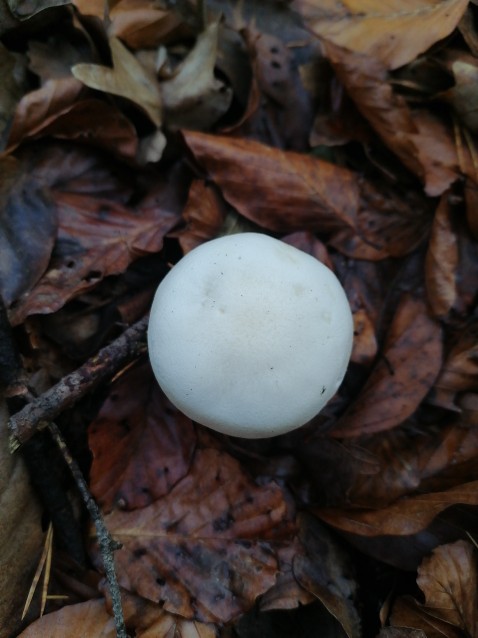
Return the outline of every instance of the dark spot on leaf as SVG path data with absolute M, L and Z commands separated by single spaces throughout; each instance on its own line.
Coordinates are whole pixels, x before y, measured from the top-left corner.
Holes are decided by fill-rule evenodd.
M 133 555 L 135 559 L 139 559 L 147 554 L 147 550 L 143 548 L 138 548 L 133 551 Z
M 166 583 L 165 579 L 161 577 L 157 577 L 156 579 L 156 583 L 161 587 L 165 585 Z M 159 602 L 161 602 L 160 600 Z
M 216 531 L 224 531 L 228 529 L 232 526 L 235 521 L 234 517 L 228 513 L 216 519 L 213 522 L 213 529 Z
M 281 64 L 276 61 L 272 61 L 271 64 L 272 67 L 276 69 L 280 69 L 281 68 Z

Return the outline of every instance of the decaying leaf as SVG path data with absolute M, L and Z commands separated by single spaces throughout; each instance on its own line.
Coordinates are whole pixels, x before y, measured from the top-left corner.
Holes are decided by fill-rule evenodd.
M 213 449 L 197 450 L 190 471 L 168 494 L 145 508 L 131 512 L 114 511 L 105 518 L 109 530 L 124 546 L 116 556 L 120 584 L 126 589 L 153 601 L 163 601 L 165 610 L 190 619 L 217 622 L 227 622 L 251 607 L 257 597 L 274 584 L 278 567 L 277 558 L 270 543 L 287 527 L 287 508 L 281 488 L 271 483 L 258 488 L 241 470 L 238 463 L 226 454 Z M 99 558 L 95 551 L 95 562 Z
M 113 385 L 110 394 L 89 429 L 89 444 L 93 457 L 90 480 L 92 493 L 107 512 L 116 505 L 124 509 L 134 509 L 147 506 L 155 500 L 167 494 L 173 486 L 187 474 L 195 445 L 195 436 L 192 422 L 172 406 L 160 390 L 148 366 L 143 365 L 126 371 Z
M 406 295 L 398 307 L 392 324 L 388 333 L 382 356 L 377 363 L 357 399 L 348 409 L 334 428 L 334 436 L 345 437 L 365 435 L 390 429 L 405 421 L 417 408 L 432 386 L 440 370 L 442 359 L 442 340 L 440 326 L 428 316 L 426 305 L 420 300 Z
M 113 68 L 92 64 L 76 64 L 71 69 L 73 76 L 91 88 L 128 99 L 140 107 L 157 127 L 161 127 L 162 119 L 162 104 L 161 93 L 156 78 L 150 75 L 131 52 L 123 45 L 119 39 L 112 37 L 109 41 L 112 56 Z
M 87 195 L 55 192 L 54 196 L 54 202 L 61 212 L 57 239 L 50 267 L 38 283 L 34 291 L 20 302 L 12 314 L 12 322 L 18 322 L 28 315 L 38 313 L 50 313 L 60 308 L 69 300 L 92 287 L 107 275 L 122 272 L 128 264 L 141 255 L 159 250 L 166 232 L 176 223 L 176 213 L 163 210 L 156 205 L 135 211 L 107 200 Z

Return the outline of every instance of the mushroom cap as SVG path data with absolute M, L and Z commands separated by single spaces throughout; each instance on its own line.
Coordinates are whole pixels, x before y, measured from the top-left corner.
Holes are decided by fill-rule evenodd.
M 299 427 L 315 416 L 336 392 L 346 371 L 352 349 L 353 325 L 351 312 L 345 293 L 333 272 L 312 256 L 271 237 L 256 233 L 243 233 L 214 239 L 192 250 L 176 264 L 159 285 L 152 305 L 148 334 L 149 355 L 154 373 L 162 389 L 172 403 L 193 420 L 225 434 L 248 438 L 272 437 Z

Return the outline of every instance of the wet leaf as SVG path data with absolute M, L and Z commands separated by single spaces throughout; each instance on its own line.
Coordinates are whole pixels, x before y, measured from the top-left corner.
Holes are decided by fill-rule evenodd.
M 333 435 L 339 437 L 348 437 L 374 433 L 390 429 L 405 421 L 417 408 L 432 386 L 440 370 L 442 359 L 442 338 L 440 326 L 428 317 L 426 305 L 420 300 L 406 295 L 397 309 L 384 346 L 382 356 L 372 371 L 357 399 L 347 410 L 334 428 Z
M 40 279 L 48 264 L 54 244 L 57 227 L 57 207 L 47 195 L 44 188 L 29 171 L 29 167 L 11 157 L 5 156 L 0 161 L 2 180 L 0 188 L 0 295 L 8 306 L 23 293 L 27 292 Z
M 146 506 L 169 492 L 173 486 L 187 474 L 195 445 L 195 436 L 192 422 L 169 403 L 160 390 L 148 364 L 128 370 L 113 384 L 109 395 L 96 418 L 89 427 L 89 446 L 93 455 L 90 479 L 91 491 L 106 512 L 116 506 L 129 510 Z
M 306 19 L 306 23 L 317 35 L 337 44 L 378 59 L 388 68 L 395 69 L 411 61 L 435 43 L 450 34 L 457 25 L 468 5 L 467 0 L 446 0 L 439 2 L 432 0 L 389 0 L 385 4 L 379 0 L 348 0 L 346 5 L 336 0 L 295 0 L 294 5 Z
M 156 126 L 161 126 L 162 120 L 162 102 L 161 95 L 156 78 L 150 75 L 131 52 L 117 39 L 113 37 L 109 41 L 112 56 L 113 68 L 92 64 L 75 64 L 71 70 L 73 75 L 87 86 L 94 89 L 129 99 L 141 108 Z
M 213 449 L 197 450 L 190 472 L 165 496 L 145 508 L 131 512 L 115 511 L 105 517 L 110 532 L 123 544 L 123 549 L 116 554 L 119 581 L 122 586 L 150 600 L 164 602 L 164 609 L 190 619 L 227 622 L 252 606 L 256 598 L 274 584 L 278 567 L 277 559 L 270 542 L 283 532 L 287 517 L 287 508 L 281 488 L 271 483 L 258 488 L 242 471 L 237 462 L 226 454 Z

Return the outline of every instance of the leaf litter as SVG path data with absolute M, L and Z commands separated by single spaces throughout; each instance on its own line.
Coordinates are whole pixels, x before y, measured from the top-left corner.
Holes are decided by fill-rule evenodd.
M 70 411 L 60 424 L 73 435 L 73 452 L 83 457 L 91 491 L 103 509 L 109 530 L 123 544 L 116 557 L 127 628 L 138 636 L 307 636 L 318 622 L 323 636 L 476 636 L 476 549 L 478 493 L 477 217 L 476 76 L 478 45 L 476 3 L 460 0 L 405 2 L 255 2 L 156 3 L 149 0 L 87 3 L 73 3 L 11 3 L 10 19 L 2 30 L 0 112 L 1 183 L 0 290 L 27 370 L 42 392 L 148 311 L 157 282 L 182 254 L 225 231 L 257 230 L 283 239 L 325 262 L 343 282 L 355 318 L 354 352 L 347 376 L 337 396 L 303 429 L 269 441 L 238 441 L 204 431 L 173 408 L 155 385 L 146 361 L 135 362 Z M 66 571 L 56 548 L 46 616 L 23 628 L 13 608 L 6 610 L 0 624 L 23 636 L 93 636 L 115 636 L 109 592 L 101 585 L 94 600 L 88 587 L 70 602 L 64 599 Z M 97 579 L 103 570 L 93 530 L 85 541 Z

